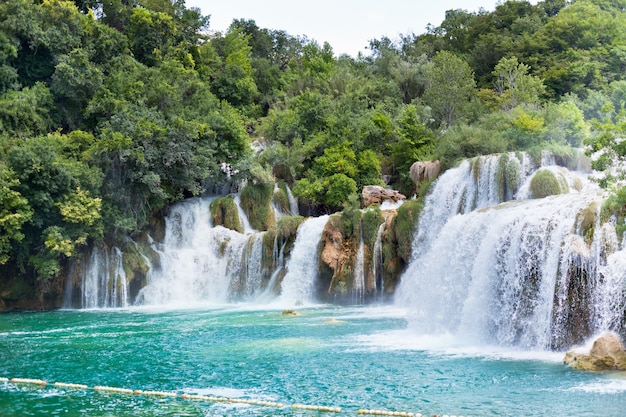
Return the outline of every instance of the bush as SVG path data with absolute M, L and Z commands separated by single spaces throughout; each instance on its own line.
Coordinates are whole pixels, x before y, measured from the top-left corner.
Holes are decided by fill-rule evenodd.
M 531 181 L 530 187 L 533 198 L 543 198 L 552 195 L 564 194 L 567 190 L 562 186 L 564 185 L 553 172 L 547 169 L 541 169 L 536 172 Z

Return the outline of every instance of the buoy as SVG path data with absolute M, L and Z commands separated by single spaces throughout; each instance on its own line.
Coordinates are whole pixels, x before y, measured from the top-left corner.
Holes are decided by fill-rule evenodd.
M 88 387 L 87 385 L 79 384 L 65 383 L 59 382 L 55 382 L 54 385 L 56 387 L 66 388 L 75 389 L 87 389 Z
M 46 385 L 46 382 L 42 380 L 38 379 L 18 378 L 13 378 L 9 381 L 12 383 L 32 384 L 44 386 Z

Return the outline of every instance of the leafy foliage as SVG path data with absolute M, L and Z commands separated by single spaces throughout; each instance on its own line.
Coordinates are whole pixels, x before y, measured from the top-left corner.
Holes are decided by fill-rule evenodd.
M 218 183 L 230 175 L 249 182 L 242 195 L 258 230 L 271 228 L 270 204 L 275 178 L 287 182 L 312 214 L 340 210 L 355 218 L 359 190 L 366 185 L 388 185 L 406 192 L 415 190 L 407 172 L 415 160 L 439 159 L 446 168 L 460 159 L 487 153 L 553 148 L 568 156 L 571 148 L 586 145 L 603 175 L 599 182 L 620 192 L 625 155 L 626 49 L 624 2 L 593 0 L 549 0 L 533 5 L 525 1 L 500 1 L 493 11 L 448 10 L 440 26 L 430 26 L 426 33 L 400 35 L 398 42 L 386 37 L 370 41 L 370 56 L 335 56 L 331 45 L 259 27 L 253 20 L 234 20 L 226 32 L 208 34 L 209 18 L 180 0 L 7 0 L 0 3 L 0 230 L 0 270 L 17 271 L 30 279 L 55 277 L 86 245 L 105 239 L 112 242 L 141 230 L 171 203 L 204 193 L 206 183 Z M 407 219 L 398 239 L 404 242 L 415 217 L 406 213 Z M 368 224 L 378 223 L 373 213 Z

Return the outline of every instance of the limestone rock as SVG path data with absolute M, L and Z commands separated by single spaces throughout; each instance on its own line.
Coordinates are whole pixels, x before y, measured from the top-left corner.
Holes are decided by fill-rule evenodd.
M 434 161 L 418 161 L 412 164 L 410 171 L 410 175 L 414 182 L 417 184 L 425 180 L 429 180 L 433 179 L 438 176 L 441 169 L 441 165 L 439 159 Z
M 397 191 L 389 189 L 379 186 L 364 186 L 362 192 L 363 207 L 368 207 L 375 204 L 380 204 L 385 201 L 395 202 L 406 199 L 406 196 Z
M 626 370 L 626 350 L 618 336 L 613 333 L 605 333 L 595 340 L 589 353 L 582 352 L 578 349 L 572 350 L 566 353 L 564 360 L 565 364 L 575 369 L 589 371 Z

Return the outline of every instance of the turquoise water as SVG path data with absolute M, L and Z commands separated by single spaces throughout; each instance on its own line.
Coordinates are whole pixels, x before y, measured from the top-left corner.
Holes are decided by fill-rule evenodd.
M 481 347 L 468 347 L 448 337 L 419 337 L 408 332 L 402 311 L 386 307 L 345 308 L 323 306 L 300 309 L 300 316 L 283 317 L 280 310 L 260 309 L 248 306 L 226 306 L 191 310 L 164 311 L 145 309 L 13 313 L 0 315 L 0 377 L 41 379 L 48 382 L 47 387 L 0 382 L 0 416 L 279 416 L 356 415 L 360 408 L 465 416 L 623 416 L 626 412 L 626 378 L 616 373 L 590 374 L 575 372 L 561 364 L 562 354 L 521 352 Z M 96 385 L 280 402 L 284 408 L 108 393 L 92 390 Z M 340 414 L 290 408 L 293 403 L 341 407 Z M 85 384 L 90 388 L 83 390 L 54 388 L 53 382 Z

